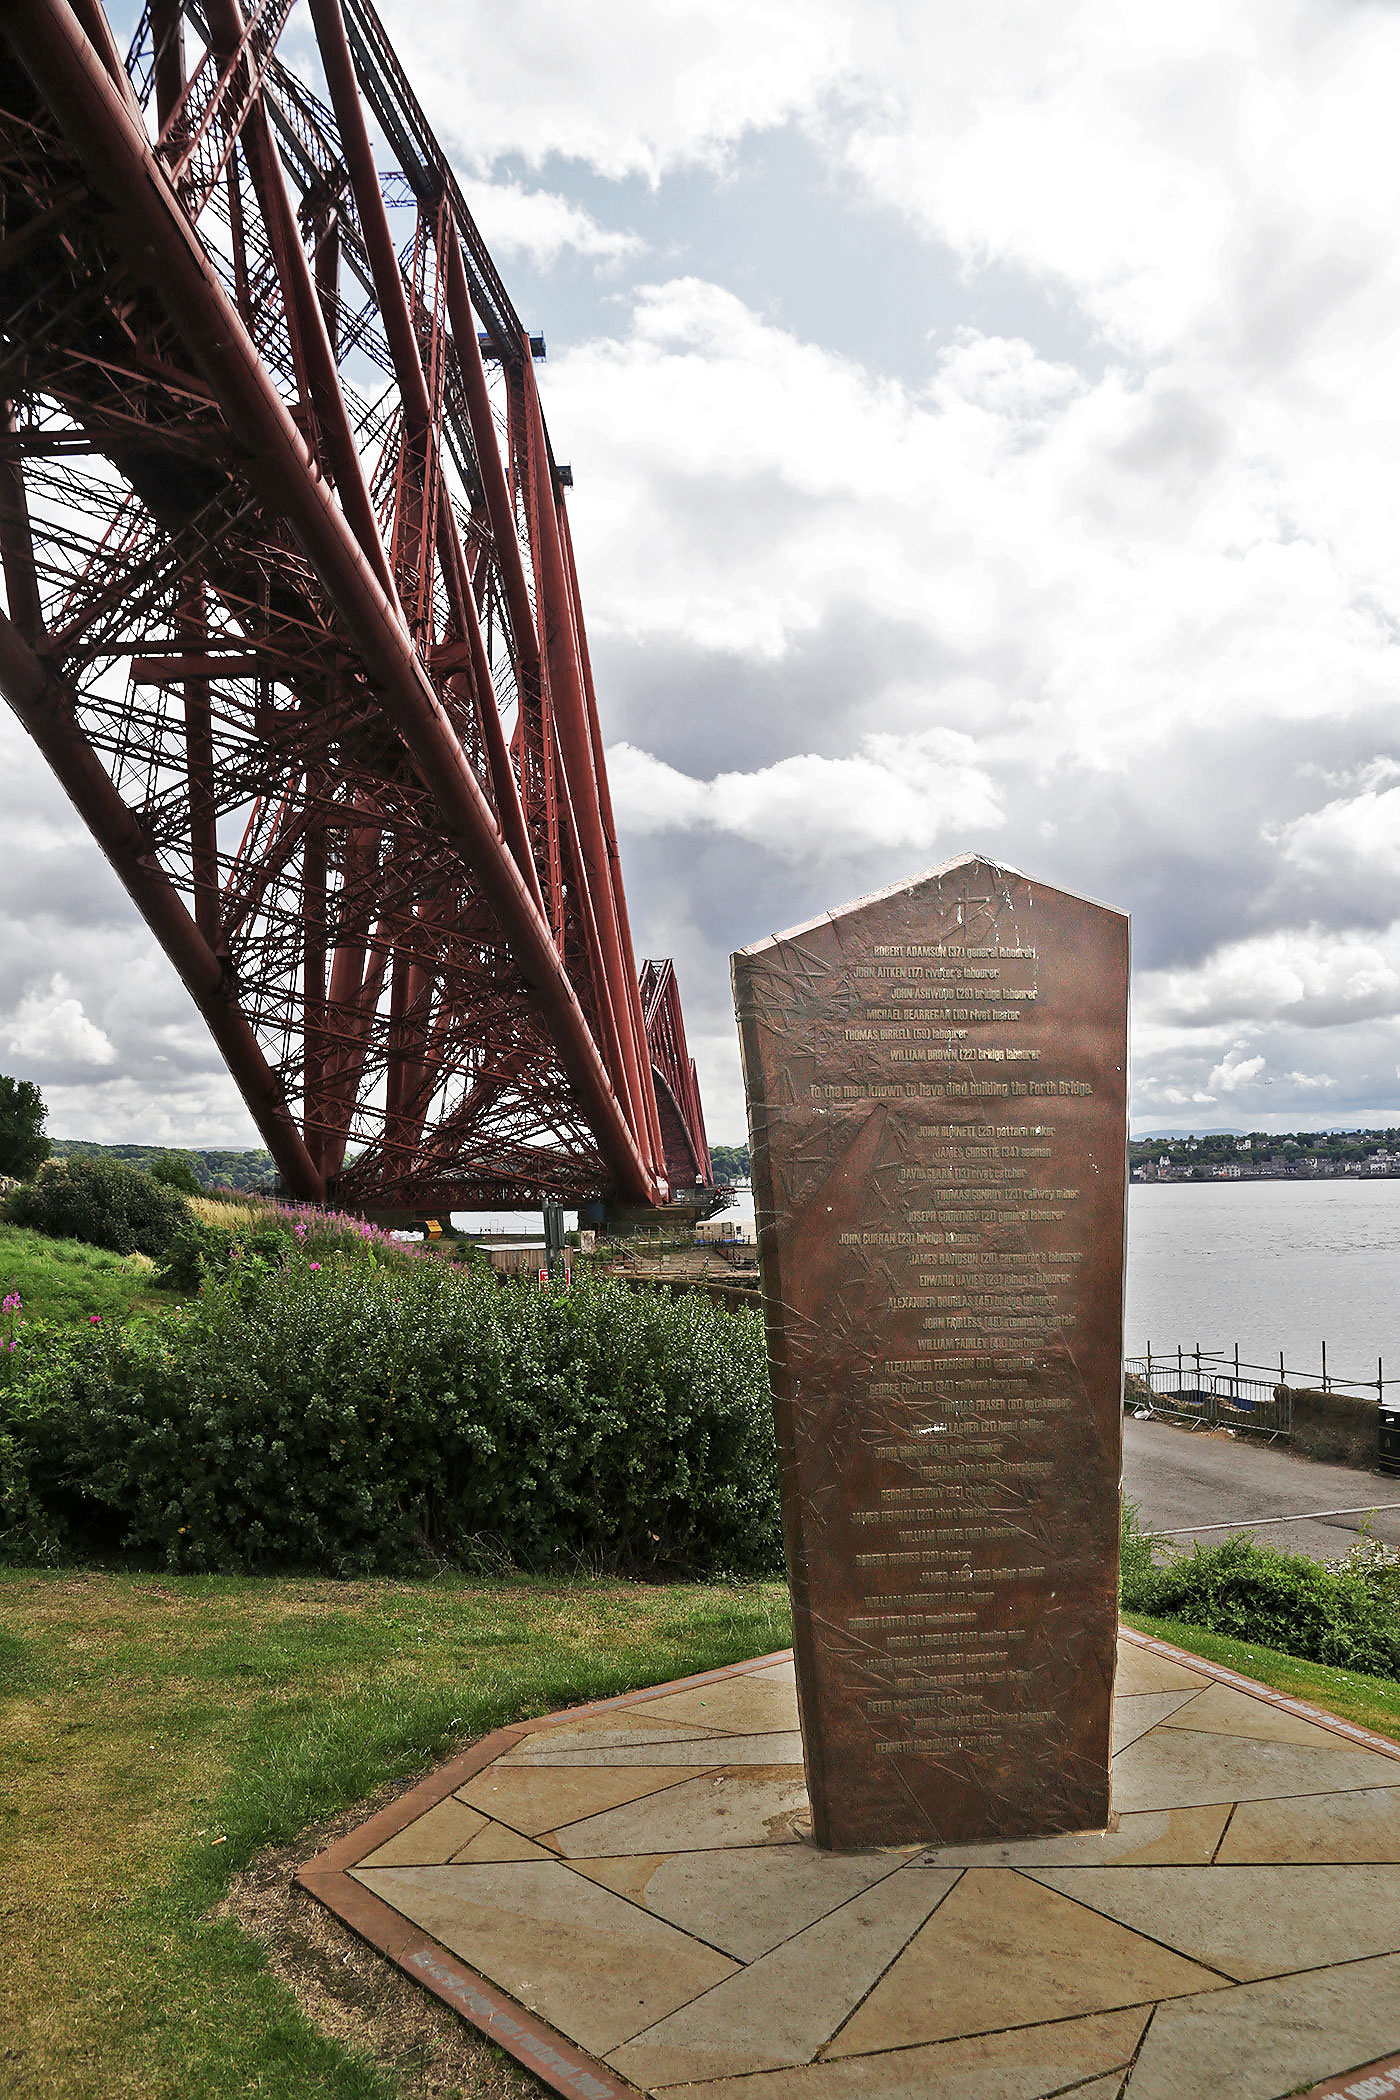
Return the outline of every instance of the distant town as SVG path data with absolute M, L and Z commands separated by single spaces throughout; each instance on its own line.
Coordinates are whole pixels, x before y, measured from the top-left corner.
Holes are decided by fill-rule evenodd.
M 1400 1175 L 1400 1127 L 1376 1131 L 1301 1132 L 1287 1135 L 1253 1132 L 1245 1134 L 1217 1133 L 1131 1140 L 1129 1153 L 1132 1182 L 1169 1182 L 1295 1178 L 1303 1180 L 1342 1177 L 1366 1178 Z

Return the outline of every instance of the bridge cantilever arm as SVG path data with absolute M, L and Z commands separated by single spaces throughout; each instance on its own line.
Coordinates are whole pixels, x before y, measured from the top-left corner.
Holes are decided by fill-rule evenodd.
M 66 0 L 5 1 L 0 22 L 95 188 L 108 201 L 131 264 L 154 289 L 214 393 L 259 497 L 288 524 L 350 636 L 389 720 L 471 866 L 524 978 L 621 1194 L 632 1200 L 657 1203 L 661 1186 L 618 1101 L 551 932 L 539 913 L 401 619 L 324 480 L 152 151 Z
M 231 1070 L 289 1191 L 317 1202 L 325 1196 L 325 1182 L 295 1124 L 282 1089 L 237 1001 L 225 966 L 200 931 L 170 879 L 159 866 L 154 847 L 76 725 L 74 697 L 66 679 L 30 647 L 7 616 L 0 611 L 0 691 L 45 758 L 102 849 L 136 907 L 175 966 Z

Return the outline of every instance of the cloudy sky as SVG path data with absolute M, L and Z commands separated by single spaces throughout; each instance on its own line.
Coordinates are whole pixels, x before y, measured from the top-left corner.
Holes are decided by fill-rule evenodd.
M 454 160 L 524 319 L 549 340 L 540 382 L 557 455 L 574 466 L 572 512 L 638 953 L 675 955 L 713 1138 L 737 1141 L 745 1128 L 726 961 L 731 948 L 973 847 L 1134 913 L 1134 1128 L 1274 1127 L 1400 1120 L 1400 7 L 1339 0 L 1132 0 L 620 0 L 382 0 L 390 32 Z M 59 1135 L 239 1143 L 252 1129 L 182 993 L 9 719 L 1 724 L 0 1067 L 43 1079 Z

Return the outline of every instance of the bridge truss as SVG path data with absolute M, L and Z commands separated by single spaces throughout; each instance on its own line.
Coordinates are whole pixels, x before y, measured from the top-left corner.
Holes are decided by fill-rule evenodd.
M 544 346 L 525 332 L 369 0 L 309 0 L 318 90 L 278 52 L 293 0 L 151 0 L 123 58 L 98 0 L 0 0 L 0 691 L 43 753 L 191 993 L 292 1193 L 370 1207 L 466 1208 L 612 1193 L 643 1206 L 713 1177 L 671 964 L 634 962 L 565 498 L 538 400 L 533 362 Z M 376 131 L 397 165 L 377 165 Z

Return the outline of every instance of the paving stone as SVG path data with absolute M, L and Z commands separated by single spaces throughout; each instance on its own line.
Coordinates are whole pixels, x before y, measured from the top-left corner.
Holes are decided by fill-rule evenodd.
M 1304 1863 L 1400 1863 L 1400 1788 L 1396 1787 L 1238 1804 L 1218 1856 L 1219 1864 L 1285 1861 Z
M 713 1764 L 788 1764 L 802 1768 L 802 1740 L 799 1731 L 762 1734 L 713 1734 L 705 1738 L 683 1732 L 678 1725 L 674 1742 L 651 1737 L 643 1742 L 567 1747 L 545 1746 L 531 1756 L 511 1759 L 511 1763 L 566 1769 L 589 1765 L 611 1766 L 681 1764 L 697 1765 L 712 1755 Z
M 646 2088 L 810 2061 L 955 1882 L 955 1873 L 895 1872 L 784 1943 L 610 2055 L 609 2063 L 623 2075 Z
M 651 1716 L 685 1722 L 692 1721 L 733 1733 L 770 1733 L 797 1729 L 798 1720 L 795 1678 L 780 1672 L 763 1672 L 737 1676 L 647 1702 L 645 1710 Z
M 1107 1865 L 1120 1863 L 1209 1864 L 1228 1822 L 1230 1805 L 1222 1804 L 1199 1808 L 1137 1812 L 1121 1815 L 1115 1829 L 1102 1833 L 1069 1833 L 1047 1839 L 1018 1841 L 991 1846 L 940 1849 L 925 1855 L 930 1863 L 953 1866 Z
M 1400 2048 L 1400 1763 L 1184 1665 L 1119 1642 L 1111 1830 L 972 1847 L 827 1854 L 801 1840 L 808 1817 L 791 1661 L 539 1728 L 351 1870 L 355 1879 L 580 2046 L 665 2100 L 1004 2100 L 1116 2100 L 1141 2038 L 1125 2100 L 1266 2100 Z
M 1120 1697 L 1183 1689 L 1201 1689 L 1213 1681 L 1203 1673 L 1120 1638 L 1117 1649 L 1117 1664 L 1115 1676 L 1115 1696 Z
M 1315 1749 L 1296 1744 L 1160 1726 L 1124 1750 L 1113 1766 L 1113 1801 L 1120 1812 L 1352 1790 L 1395 1783 L 1396 1762 L 1381 1753 L 1355 1748 Z
M 591 1767 L 565 1771 L 550 1767 L 513 1767 L 499 1761 L 487 1767 L 458 1791 L 457 1799 L 528 1836 L 538 1836 L 560 1822 L 571 1822 L 680 1783 L 705 1767 Z
M 1319 1750 L 1348 1751 L 1358 1747 L 1339 1734 L 1235 1688 L 1217 1682 L 1163 1720 L 1162 1726 L 1297 1744 Z M 1397 1761 L 1396 1783 L 1400 1783 L 1400 1761 Z
M 697 2084 L 686 2088 L 683 2100 L 1040 2100 L 1108 2064 L 1118 2067 L 1107 2080 L 1073 2084 L 1072 2100 L 1115 2100 L 1122 2076 L 1148 2017 L 1145 2008 L 1007 2030 L 991 2035 Z
M 391 1868 L 359 1871 L 358 1879 L 479 1972 L 598 2057 L 733 1972 L 734 1962 L 551 1859 L 541 1862 Z
M 450 1796 L 411 1823 L 360 1863 L 364 1866 L 430 1864 L 447 1862 L 482 1828 L 487 1819 L 481 1812 Z
M 1125 2100 L 1267 2100 L 1296 2091 L 1348 2067 L 1400 2049 L 1400 1958 L 1389 1956 L 1245 1985 L 1158 2008 L 1125 2091 Z
M 1188 1706 L 1202 1695 L 1194 1688 L 1178 1688 L 1174 1690 L 1135 1695 L 1114 1695 L 1112 1748 L 1114 1757 L 1131 1742 L 1184 1706 Z
M 668 1852 L 796 1842 L 796 1824 L 807 1812 L 807 1795 L 800 1768 L 781 1766 L 708 1771 L 686 1779 L 682 1767 L 675 1774 L 683 1783 L 556 1829 L 552 1837 L 560 1852 L 568 1858 L 612 1857 L 635 1852 Z M 529 1777 L 577 1780 L 587 1775 L 539 1772 Z
M 720 1731 L 703 1728 L 699 1724 L 640 1718 L 628 1726 L 623 1715 L 607 1714 L 566 1726 L 555 1726 L 534 1730 L 496 1762 L 506 1764 L 554 1761 L 560 1752 L 579 1753 L 616 1747 L 641 1747 L 655 1742 L 668 1748 L 682 1742 L 716 1737 Z
M 824 1855 L 807 1846 L 795 1845 L 576 1861 L 577 1870 L 646 1906 L 650 1910 L 742 1961 L 752 1961 L 900 1868 L 906 1855 L 899 1853 Z
M 481 1828 L 463 1848 L 452 1856 L 452 1863 L 466 1863 L 553 1858 L 554 1855 L 502 1823 L 486 1819 Z
M 1400 1950 L 1400 1866 L 1262 1865 L 1255 1866 L 1026 1868 L 1030 1878 L 1242 1981 Z
M 1199 1965 L 1065 1898 L 1016 1871 L 971 1869 L 879 1983 L 826 2054 L 831 2057 L 897 2047 L 1119 2007 L 1204 1989 L 1222 1982 Z M 912 1867 L 903 1871 L 913 1877 L 928 1870 Z

